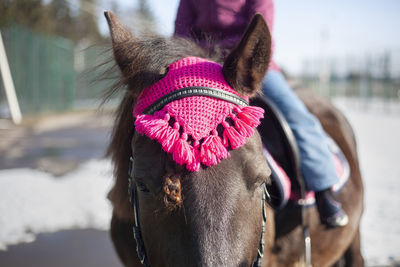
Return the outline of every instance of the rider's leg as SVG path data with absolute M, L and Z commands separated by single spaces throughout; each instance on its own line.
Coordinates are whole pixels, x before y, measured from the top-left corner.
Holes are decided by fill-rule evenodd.
M 347 217 L 340 207 L 340 203 L 336 200 L 330 189 L 338 180 L 332 156 L 330 152 L 321 126 L 319 122 L 307 109 L 301 100 L 295 94 L 279 71 L 269 71 L 264 79 L 262 87 L 264 95 L 276 105 L 286 119 L 294 134 L 298 145 L 301 158 L 301 170 L 304 177 L 307 189 L 317 192 L 316 196 L 318 209 L 320 213 L 321 221 L 329 226 L 339 226 L 347 224 Z

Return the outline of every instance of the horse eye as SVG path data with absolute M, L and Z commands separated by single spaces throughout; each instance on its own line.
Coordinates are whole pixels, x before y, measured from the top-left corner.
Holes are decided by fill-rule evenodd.
M 140 190 L 142 192 L 146 193 L 150 192 L 149 190 L 143 182 L 137 181 L 136 180 L 136 184 L 139 191 Z

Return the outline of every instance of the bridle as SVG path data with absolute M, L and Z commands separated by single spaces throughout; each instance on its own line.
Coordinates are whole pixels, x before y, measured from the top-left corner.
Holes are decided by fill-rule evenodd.
M 231 93 L 207 87 L 191 87 L 177 90 L 161 98 L 146 109 L 145 113 L 150 114 L 158 110 L 168 103 L 185 97 L 196 96 L 207 96 L 224 100 L 235 104 L 248 105 L 248 102 L 241 98 Z M 142 237 L 139 219 L 138 201 L 137 194 L 137 185 L 133 173 L 133 158 L 130 156 L 128 176 L 129 186 L 128 190 L 129 196 L 130 206 L 133 210 L 134 216 L 134 221 L 133 232 L 136 243 L 136 249 L 140 262 L 146 267 L 151 267 L 147 257 Z M 270 198 L 265 181 L 262 185 L 263 186 L 262 201 L 262 229 L 256 260 L 252 263 L 251 267 L 260 267 L 264 252 L 264 237 L 266 226 L 266 221 L 267 217 L 266 212 L 266 201 L 271 199 Z
M 136 242 L 136 249 L 140 262 L 146 267 L 150 267 L 150 265 L 146 256 L 146 252 L 144 247 L 144 243 L 142 238 L 140 225 L 139 220 L 138 208 L 137 191 L 137 187 L 136 182 L 133 178 L 133 159 L 134 158 L 130 157 L 129 166 L 129 173 L 128 171 L 129 176 L 128 180 L 129 184 L 128 183 L 129 188 L 128 191 L 129 195 L 130 207 L 133 208 L 134 217 L 134 221 L 135 223 L 133 229 L 134 238 Z

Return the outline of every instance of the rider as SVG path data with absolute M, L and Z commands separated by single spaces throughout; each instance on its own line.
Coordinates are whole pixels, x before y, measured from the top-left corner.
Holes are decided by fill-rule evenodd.
M 324 136 L 322 128 L 318 120 L 311 114 L 289 86 L 277 65 L 272 59 L 269 68 L 262 85 L 262 91 L 279 109 L 288 122 L 295 136 L 299 147 L 301 159 L 301 170 L 304 177 L 307 189 L 316 192 L 316 200 L 321 222 L 329 227 L 336 227 L 345 226 L 348 222 L 348 217 L 330 188 L 338 181 L 333 159 Z M 273 28 L 274 8 L 273 0 L 234 0 L 230 1 L 218 0 L 205 0 L 201 1 L 191 0 L 180 0 L 178 11 L 175 23 L 175 36 L 193 39 L 208 50 L 222 49 L 228 51 L 240 40 L 247 26 L 255 14 L 259 13 L 263 15 L 271 32 Z

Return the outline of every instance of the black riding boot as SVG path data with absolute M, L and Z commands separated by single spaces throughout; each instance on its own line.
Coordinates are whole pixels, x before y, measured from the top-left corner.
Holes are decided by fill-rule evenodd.
M 348 224 L 348 217 L 341 207 L 341 205 L 333 193 L 331 189 L 327 189 L 327 190 L 316 192 L 316 203 L 322 225 L 323 224 L 330 228 L 342 227 Z

